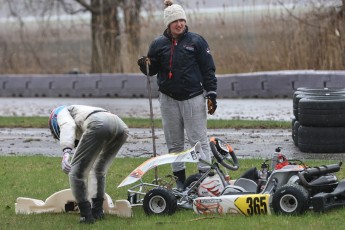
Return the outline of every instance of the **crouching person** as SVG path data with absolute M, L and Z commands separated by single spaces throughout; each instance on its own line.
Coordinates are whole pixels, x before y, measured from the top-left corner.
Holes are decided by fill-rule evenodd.
M 49 118 L 49 127 L 54 138 L 58 140 L 63 153 L 62 162 L 62 171 L 69 175 L 69 179 L 71 190 L 77 202 L 80 212 L 80 223 L 93 223 L 97 220 L 104 218 L 103 204 L 105 193 L 106 174 L 115 157 L 120 149 L 127 139 L 129 132 L 127 125 L 117 116 L 101 108 L 79 105 L 70 105 L 68 106 L 61 106 L 54 109 Z M 71 153 L 75 149 L 74 154 Z M 91 204 L 89 199 L 91 197 Z

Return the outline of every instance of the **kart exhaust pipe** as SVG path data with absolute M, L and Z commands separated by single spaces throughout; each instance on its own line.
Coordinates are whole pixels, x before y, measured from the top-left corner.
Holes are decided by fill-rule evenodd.
M 311 183 L 310 184 L 307 180 L 307 178 L 311 178 L 315 176 L 321 176 L 330 173 L 338 172 L 339 171 L 342 164 L 342 162 L 335 164 L 325 165 L 317 167 L 310 168 L 297 174 L 301 182 L 304 186 L 309 187 L 321 186 L 323 185 L 318 185 Z M 331 181 L 330 177 L 326 180 Z
M 341 162 L 337 164 L 325 165 L 317 167 L 310 168 L 305 170 L 305 175 L 308 176 L 315 176 L 324 175 L 324 174 L 337 172 L 339 171 L 342 164 L 342 162 Z

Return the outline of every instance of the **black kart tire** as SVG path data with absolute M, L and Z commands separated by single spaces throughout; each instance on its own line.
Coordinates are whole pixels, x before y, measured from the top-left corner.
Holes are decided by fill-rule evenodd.
M 144 212 L 148 215 L 171 215 L 175 213 L 177 208 L 177 202 L 176 198 L 172 192 L 162 188 L 155 188 L 151 190 L 144 196 L 143 205 Z
M 319 127 L 334 127 L 345 126 L 345 98 L 334 97 L 336 98 L 330 98 L 326 100 L 315 98 L 304 98 L 299 101 L 298 110 L 298 119 L 301 125 Z
M 296 121 L 293 122 L 292 132 L 292 136 L 294 143 L 302 152 L 313 153 L 336 153 L 345 152 L 345 90 L 344 88 L 334 89 L 324 88 L 326 89 L 307 88 L 303 87 L 294 92 L 293 99 L 293 111 Z
M 310 95 L 300 94 L 302 95 L 297 95 L 293 100 L 293 113 L 297 120 L 298 119 L 299 121 L 299 115 L 300 101 L 303 99 L 309 99 L 319 101 L 336 100 L 345 100 L 345 94 L 341 95 L 327 95 L 329 96 Z
M 311 92 L 295 91 L 293 94 L 293 101 L 294 103 L 298 102 L 299 99 L 307 97 L 320 97 L 335 96 L 339 96 L 341 97 L 345 95 L 345 91 L 325 91 L 315 92 Z
M 309 206 L 309 196 L 308 192 L 305 188 L 300 185 L 296 184 L 288 184 L 284 185 L 280 188 L 273 194 L 272 203 L 272 207 L 274 211 L 276 214 L 291 215 L 299 215 L 304 213 L 308 210 Z
M 299 87 L 293 94 L 293 113 L 297 120 L 298 118 L 298 103 L 300 99 L 305 98 L 313 98 L 317 97 L 326 99 L 330 97 L 340 97 L 344 98 L 345 96 L 345 88 L 317 88 Z
M 326 153 L 324 154 L 333 153 L 344 153 L 345 151 L 345 144 L 339 144 L 321 145 L 314 145 L 298 143 L 298 147 L 301 152 L 308 153 Z
M 200 173 L 195 173 L 197 174 L 193 174 L 188 177 L 185 182 L 184 185 L 185 188 L 189 187 L 192 183 L 197 181 L 201 178 L 202 174 Z
M 345 152 L 345 127 L 310 127 L 301 125 L 298 129 L 298 146 L 300 151 L 310 153 L 340 153 Z
M 298 108 L 298 104 L 300 100 L 306 98 L 310 98 L 322 100 L 342 99 L 345 99 L 345 91 L 344 93 L 334 94 L 327 94 L 323 95 L 311 94 L 298 94 L 293 97 L 293 108 Z
M 339 92 L 345 92 L 345 88 L 314 88 L 304 87 L 300 87 L 294 92 L 314 93 L 318 94 L 322 93 Z

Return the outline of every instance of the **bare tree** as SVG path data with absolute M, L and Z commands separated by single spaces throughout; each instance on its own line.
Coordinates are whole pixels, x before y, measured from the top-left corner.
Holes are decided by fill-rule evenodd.
M 137 57 L 139 49 L 140 38 L 139 16 L 142 0 L 44 0 L 33 0 L 21 2 L 22 1 L 4 0 L 9 8 L 11 17 L 17 18 L 20 26 L 20 36 L 22 44 L 25 45 L 27 51 L 31 53 L 31 57 L 35 60 L 36 66 L 46 72 L 51 72 L 51 69 L 42 63 L 42 57 L 39 56 L 40 47 L 36 48 L 36 46 L 42 46 L 39 42 L 35 42 L 31 43 L 26 40 L 25 21 L 22 19 L 27 15 L 34 15 L 38 20 L 42 34 L 47 33 L 42 26 L 48 25 L 49 19 L 53 14 L 58 15 L 62 12 L 57 12 L 56 9 L 63 9 L 64 12 L 71 15 L 88 12 L 90 13 L 91 47 L 90 73 L 107 73 L 124 72 L 124 66 L 123 59 L 134 61 L 130 58 Z M 121 58 L 122 53 L 132 57 Z M 126 48 L 122 44 L 123 39 L 126 39 Z M 122 52 L 123 48 L 127 51 Z
M 138 16 L 141 6 L 141 0 L 132 0 L 128 1 L 124 0 L 91 0 L 89 4 L 83 0 L 74 0 L 78 3 L 87 11 L 91 12 L 91 25 L 92 47 L 91 69 L 90 72 L 95 73 L 104 73 L 123 72 L 123 65 L 121 57 L 121 31 L 119 13 L 119 8 L 122 8 L 124 13 L 125 29 L 129 35 L 129 39 L 127 48 L 129 49 L 127 53 L 131 54 L 139 48 L 139 38 L 140 30 L 137 30 L 139 22 L 138 20 Z M 60 2 L 66 6 L 65 0 L 60 0 Z
M 128 58 L 129 60 L 133 60 L 137 58 L 139 53 L 140 43 L 140 21 L 139 16 L 142 3 L 142 1 L 140 0 L 126 0 L 128 1 L 123 1 L 123 6 L 122 6 L 124 14 L 125 34 L 126 32 L 127 42 L 127 52 L 129 56 Z
M 84 72 L 100 73 L 131 72 L 139 71 L 134 63 L 140 54 L 147 52 L 147 48 L 153 37 L 161 33 L 164 28 L 162 22 L 163 0 L 25 0 L 0 0 L 1 6 L 1 18 L 7 17 L 10 21 L 2 24 L 3 29 L 0 35 L 0 73 L 62 73 L 76 67 Z M 199 32 L 210 37 L 219 73 L 255 71 L 278 69 L 344 69 L 345 63 L 345 28 L 345 0 L 315 0 L 305 1 L 295 0 L 291 2 L 314 4 L 309 7 L 307 13 L 299 14 L 300 9 L 296 7 L 290 8 L 284 0 L 266 0 L 271 4 L 281 5 L 286 10 L 282 17 L 278 17 L 266 18 L 264 23 L 257 21 L 253 30 L 249 31 L 251 27 L 240 24 L 235 20 L 224 17 L 219 21 L 206 20 L 209 24 L 201 23 L 200 19 L 207 18 L 197 12 L 188 15 L 188 20 L 191 30 Z M 264 50 L 253 55 L 244 44 L 242 37 L 248 37 L 249 44 L 254 44 L 256 48 Z M 193 1 L 177 0 L 175 2 L 186 6 Z M 227 39 L 227 35 L 231 39 L 240 37 L 238 44 Z M 279 42 L 272 41 L 272 33 L 277 36 Z M 265 57 L 274 57 L 274 60 L 267 61 Z M 198 4 L 210 3 L 214 1 L 202 1 Z M 250 39 L 255 36 L 255 45 Z M 223 47 L 230 48 L 228 53 Z M 265 45 L 256 46 L 259 42 Z M 257 2 L 254 0 L 242 2 Z M 217 29 L 221 30 L 219 37 Z M 276 44 L 276 49 L 271 48 Z

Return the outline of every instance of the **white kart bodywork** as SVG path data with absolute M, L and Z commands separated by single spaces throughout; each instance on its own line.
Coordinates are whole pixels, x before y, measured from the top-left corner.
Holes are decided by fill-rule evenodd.
M 272 192 L 275 187 L 280 187 L 285 184 L 294 183 L 298 179 L 297 174 L 305 169 L 300 165 L 289 165 L 282 168 L 283 169 L 274 170 L 270 176 L 266 185 L 261 193 L 244 194 L 224 195 L 213 197 L 198 197 L 193 200 L 193 209 L 195 213 L 200 214 L 208 214 L 212 213 L 221 214 L 239 214 L 247 216 L 267 214 L 271 214 L 270 206 L 273 192 Z M 247 186 L 240 185 L 240 187 L 244 188 Z M 236 180 L 234 185 L 237 185 Z
M 74 208 L 73 212 L 79 212 L 75 199 L 70 189 L 66 189 L 57 192 L 53 194 L 44 201 L 36 199 L 29 198 L 23 197 L 18 197 L 15 204 L 15 214 L 29 214 L 52 213 L 59 213 L 66 212 L 66 205 L 71 204 Z M 105 194 L 103 206 L 104 212 L 105 214 L 109 214 L 116 215 L 122 217 L 132 217 L 132 210 L 129 201 L 125 200 L 117 200 L 114 204 L 111 198 L 108 194 Z
M 132 184 L 140 180 L 146 172 L 160 165 L 162 165 L 175 162 L 195 162 L 193 163 L 199 162 L 199 159 L 205 159 L 205 156 L 202 150 L 200 142 L 197 142 L 195 146 L 185 151 L 177 153 L 172 153 L 159 156 L 151 158 L 144 162 L 134 170 L 122 181 L 118 187 L 122 187 L 127 185 Z
M 240 194 L 238 195 L 224 195 L 217 197 L 199 197 L 193 200 L 193 209 L 195 213 L 207 215 L 208 214 L 219 214 L 223 215 L 230 214 L 239 214 L 247 216 L 267 214 L 271 214 L 269 206 L 269 202 L 270 194 Z
M 71 205 L 75 208 L 71 212 L 80 212 L 70 189 L 65 189 L 53 194 L 44 201 L 41 200 L 23 197 L 18 197 L 15 204 L 15 210 L 16 214 L 22 214 L 57 213 L 66 212 L 66 205 Z M 197 162 L 205 157 L 200 144 L 198 141 L 194 147 L 185 151 L 178 153 L 173 153 L 151 158 L 140 165 L 125 178 L 118 187 L 122 187 L 136 182 L 141 179 L 144 174 L 151 169 L 160 165 L 176 162 Z M 132 217 L 131 203 L 127 200 L 117 200 L 114 204 L 111 198 L 108 194 L 105 194 L 103 207 L 105 214 L 111 214 L 123 217 Z

